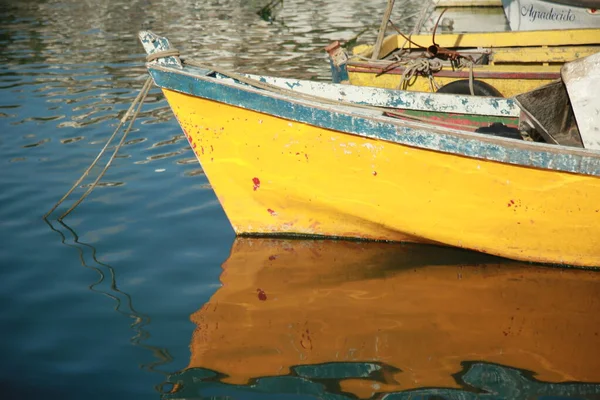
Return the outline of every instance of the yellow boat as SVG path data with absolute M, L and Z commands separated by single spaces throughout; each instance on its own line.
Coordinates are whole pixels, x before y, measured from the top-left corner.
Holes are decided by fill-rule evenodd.
M 201 308 L 190 316 L 195 328 L 190 345 L 191 357 L 187 368 L 170 376 L 169 381 L 174 387 L 166 398 L 195 398 L 199 396 L 217 396 L 241 398 L 312 398 L 346 400 L 355 399 L 400 399 L 423 398 L 466 399 L 490 398 L 523 399 L 540 398 L 544 395 L 583 398 L 600 394 L 600 359 L 596 355 L 600 322 L 600 272 L 574 269 L 568 270 L 527 265 L 450 248 L 387 243 L 240 238 L 235 241 L 229 257 L 222 266 L 221 286 Z
M 466 33 L 413 35 L 409 38 L 399 33 L 386 37 L 380 45 L 355 47 L 352 55 L 348 55 L 337 40 L 326 49 L 330 56 L 333 81 L 357 85 L 427 92 L 438 92 L 510 97 L 529 91 L 560 78 L 561 64 L 600 52 L 600 29 L 573 29 L 565 30 Z
M 309 235 L 376 240 L 434 243 L 465 248 L 519 260 L 582 266 L 600 266 L 600 145 L 593 121 L 586 132 L 560 125 L 554 137 L 538 126 L 536 116 L 518 119 L 528 108 L 512 99 L 406 92 L 223 72 L 189 60 L 183 63 L 166 39 L 144 31 L 140 36 L 149 57 L 148 69 L 155 83 L 161 88 L 198 159 L 237 235 Z M 513 126 L 527 123 L 545 138 L 544 143 L 522 140 L 522 130 Z M 483 132 L 500 127 L 509 137 Z M 545 92 L 538 96 L 545 105 L 549 100 Z

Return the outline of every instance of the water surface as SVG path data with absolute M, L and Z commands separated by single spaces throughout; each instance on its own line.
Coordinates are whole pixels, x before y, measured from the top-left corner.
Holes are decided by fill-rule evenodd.
M 200 398 L 210 396 L 228 398 L 370 398 L 400 398 L 425 393 L 465 398 L 479 392 L 495 398 L 528 398 L 551 394 L 596 398 L 600 381 L 597 344 L 599 276 L 589 271 L 539 268 L 463 252 L 411 246 L 335 242 L 236 240 L 224 214 L 160 92 L 153 88 L 128 140 L 99 186 L 61 225 L 54 217 L 47 223 L 41 218 L 90 164 L 146 80 L 143 51 L 135 34 L 145 28 L 167 36 L 183 53 L 217 65 L 242 71 L 327 81 L 329 73 L 323 47 L 337 39 L 373 41 L 385 1 L 289 1 L 274 12 L 274 22 L 256 16 L 264 1 L 121 1 L 26 0 L 0 3 L 0 258 L 1 340 L 0 385 L 3 398 Z M 411 29 L 421 4 L 415 2 L 397 8 L 393 18 Z

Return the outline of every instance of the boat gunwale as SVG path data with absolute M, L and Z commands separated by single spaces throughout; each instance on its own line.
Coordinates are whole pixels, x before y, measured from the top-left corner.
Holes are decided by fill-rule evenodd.
M 315 99 L 322 98 L 328 101 L 335 101 L 342 105 L 346 104 L 351 106 L 377 108 L 395 111 L 400 108 L 412 111 L 446 113 L 506 118 L 518 118 L 520 111 L 516 101 L 512 98 L 477 96 L 477 102 L 486 104 L 477 104 L 477 111 L 455 110 L 457 104 L 467 107 L 464 102 L 474 101 L 473 96 L 447 93 L 436 93 L 398 90 L 386 88 L 351 85 L 340 85 L 329 81 L 325 82 L 249 74 L 241 74 L 246 78 L 280 88 L 288 88 L 293 87 L 293 91 L 303 95 L 307 94 Z M 313 95 L 311 91 L 319 91 L 326 94 L 327 87 L 338 93 L 335 98 L 324 95 L 318 96 Z M 369 101 L 362 101 L 352 100 L 352 96 L 364 96 L 365 94 L 370 95 Z M 388 105 L 377 104 L 379 95 L 387 101 Z M 302 90 L 303 86 L 311 89 L 310 94 Z M 235 79 L 225 75 L 223 79 Z M 436 106 L 432 106 L 432 100 L 435 100 Z M 399 103 L 396 107 L 393 103 Z
M 588 34 L 600 32 L 600 28 L 575 28 L 562 30 L 560 35 L 555 35 L 555 31 L 550 29 L 536 30 L 481 32 L 465 32 L 449 33 L 436 36 L 436 42 L 439 46 L 450 49 L 485 48 L 504 49 L 514 47 L 515 37 L 519 37 L 518 40 L 525 43 L 518 47 L 526 48 L 539 47 L 588 46 L 594 46 L 598 44 L 597 39 Z M 395 49 L 401 48 L 406 39 L 401 34 L 392 34 L 384 37 L 381 46 L 380 60 Z M 427 48 L 431 43 L 431 33 L 411 35 L 411 41 L 417 45 Z M 374 46 L 370 45 L 352 56 L 372 57 Z M 408 42 L 407 49 L 416 49 Z
M 196 67 L 186 66 L 182 69 L 151 62 L 146 65 L 157 86 L 187 95 L 246 109 L 284 119 L 339 132 L 437 152 L 525 167 L 583 175 L 600 176 L 600 151 L 535 142 L 519 141 L 512 139 L 475 133 L 451 128 L 442 128 L 432 124 L 402 120 L 382 115 L 367 114 L 360 104 L 345 104 L 335 105 L 319 103 L 316 95 L 314 101 L 294 98 L 288 95 L 260 89 L 234 80 L 229 81 L 206 75 L 212 71 Z M 286 115 L 282 112 L 277 113 L 266 111 L 264 107 L 252 106 L 252 101 L 247 98 L 243 100 L 239 95 L 232 97 L 239 100 L 237 104 L 221 93 L 217 96 L 211 96 L 200 90 L 193 91 L 197 84 L 177 87 L 158 83 L 156 72 L 190 78 L 219 88 L 226 87 L 231 91 L 237 91 L 305 108 L 322 111 L 328 114 L 350 118 L 352 129 L 337 128 L 320 121 L 303 119 L 295 115 Z M 378 133 L 361 132 L 354 124 L 355 120 L 370 126 L 371 130 L 378 129 Z M 372 122 L 379 124 L 377 128 Z
M 494 67 L 497 65 L 475 65 L 473 71 L 474 79 L 520 79 L 551 80 L 560 79 L 560 71 L 550 72 L 536 72 L 514 71 L 497 71 L 480 67 Z M 392 68 L 386 69 L 386 65 L 372 62 L 360 61 L 349 61 L 346 63 L 348 72 L 359 73 L 367 73 L 371 74 L 375 73 L 384 75 L 388 74 L 395 75 L 401 75 L 405 72 L 405 68 L 401 66 L 397 66 Z M 469 69 L 461 70 L 442 70 L 431 73 L 437 77 L 464 78 L 469 78 L 470 74 Z

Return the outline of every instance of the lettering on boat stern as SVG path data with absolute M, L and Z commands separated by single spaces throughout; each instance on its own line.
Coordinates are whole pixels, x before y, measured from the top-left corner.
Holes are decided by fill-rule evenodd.
M 259 178 L 255 177 L 252 180 L 254 187 L 253 185 L 253 190 L 255 191 L 260 188 L 260 182 Z
M 267 296 L 265 292 L 262 289 L 258 288 L 257 289 L 258 299 L 261 301 L 265 301 L 267 300 Z

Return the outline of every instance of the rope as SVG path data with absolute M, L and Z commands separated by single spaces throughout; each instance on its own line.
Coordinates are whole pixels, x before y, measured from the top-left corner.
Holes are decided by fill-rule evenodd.
M 465 57 L 461 57 L 459 61 L 458 68 L 458 69 L 469 68 L 469 87 L 470 93 L 471 95 L 475 95 L 474 90 L 474 73 L 473 69 L 474 63 L 473 61 Z
M 410 81 L 417 75 L 428 76 L 433 93 L 433 89 L 435 85 L 433 73 L 438 72 L 442 69 L 442 65 L 440 61 L 435 59 L 418 59 L 409 61 L 406 65 L 400 81 L 399 89 L 404 90 L 409 86 Z
M 79 205 L 93 190 L 108 169 L 120 149 L 123 145 L 127 136 L 131 129 L 135 120 L 139 113 L 152 84 L 152 78 L 148 77 L 143 87 L 119 123 L 117 127 L 97 156 L 90 165 L 68 191 L 43 217 L 45 219 L 61 204 L 66 200 L 69 196 L 78 186 L 88 174 L 93 167 L 94 167 L 105 152 L 116 135 L 135 109 L 131 120 L 120 141 L 104 168 L 86 192 L 63 214 L 58 219 L 59 221 L 63 219 Z M 138 105 L 137 109 L 134 108 Z
M 179 57 L 180 53 L 178 49 L 173 48 L 171 49 L 160 51 L 158 51 L 152 54 L 147 55 L 146 58 L 147 62 L 150 62 L 160 58 L 168 57 L 172 56 L 177 57 Z
M 80 177 L 65 194 L 43 217 L 45 219 L 59 206 L 66 200 L 84 179 L 106 151 L 118 132 L 133 112 L 131 120 L 114 151 L 102 170 L 84 194 L 64 213 L 57 219 L 60 221 L 70 214 L 95 188 L 112 163 L 118 152 L 123 145 L 142 107 L 146 97 L 152 85 L 152 77 L 148 77 L 142 88 L 125 114 L 121 119 L 117 127 L 97 156 Z M 256 88 L 267 90 L 279 94 L 292 94 L 296 97 L 311 101 L 317 101 L 329 104 L 342 105 L 350 105 L 357 108 L 381 112 L 386 108 L 358 104 L 350 102 L 329 99 L 288 89 L 247 77 L 235 72 L 229 71 L 193 60 L 181 59 L 184 64 L 208 70 L 236 80 Z M 408 63 L 402 75 L 401 85 L 406 86 L 411 79 L 418 74 L 429 76 L 431 88 L 437 87 L 432 74 L 442 69 L 442 65 L 439 60 L 427 59 L 418 59 Z M 147 56 L 146 60 L 150 62 L 163 57 L 179 57 L 180 53 L 176 48 L 163 51 L 159 51 Z M 470 62 L 471 73 L 470 78 L 470 89 L 473 94 L 472 82 L 473 78 L 473 63 Z M 462 67 L 470 65 L 466 61 Z

